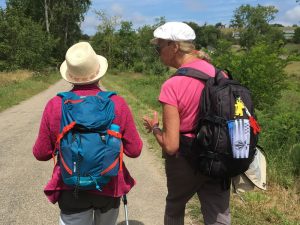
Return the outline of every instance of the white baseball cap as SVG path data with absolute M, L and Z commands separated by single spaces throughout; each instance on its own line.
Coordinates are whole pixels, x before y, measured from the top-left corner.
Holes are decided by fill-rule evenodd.
M 158 39 L 161 39 L 175 41 L 193 41 L 196 37 L 194 30 L 188 25 L 186 23 L 180 22 L 168 22 L 163 25 L 162 25 L 155 29 L 153 35 L 154 35 L 154 39 L 150 40 L 152 44 L 156 44 Z

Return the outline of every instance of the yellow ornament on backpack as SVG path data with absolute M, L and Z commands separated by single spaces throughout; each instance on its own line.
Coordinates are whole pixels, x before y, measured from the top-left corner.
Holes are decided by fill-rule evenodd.
M 245 107 L 244 103 L 243 102 L 240 98 L 239 96 L 236 100 L 235 107 L 235 116 L 243 116 L 243 110 Z

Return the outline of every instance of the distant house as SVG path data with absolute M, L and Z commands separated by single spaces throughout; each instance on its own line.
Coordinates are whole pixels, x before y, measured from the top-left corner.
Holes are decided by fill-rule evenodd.
M 235 30 L 232 34 L 232 37 L 235 39 L 240 39 L 240 32 L 236 31 Z
M 295 33 L 294 29 L 284 29 L 283 32 L 283 34 L 286 40 L 289 40 L 293 39 Z

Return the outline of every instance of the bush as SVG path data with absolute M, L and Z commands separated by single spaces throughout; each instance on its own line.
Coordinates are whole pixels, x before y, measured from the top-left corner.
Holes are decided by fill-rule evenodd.
M 26 69 L 40 69 L 46 66 L 52 61 L 51 56 L 52 51 L 54 44 L 54 40 L 43 31 L 41 26 L 37 23 L 33 22 L 30 18 L 26 18 L 22 13 L 12 10 L 4 11 L 0 9 L 0 31 L 1 29 L 0 38 L 0 61 L 2 61 L 0 70 L 13 70 L 21 68 Z
M 145 70 L 145 64 L 142 62 L 135 62 L 133 68 L 134 72 L 141 73 Z
M 267 158 L 269 161 L 268 165 L 271 179 L 286 187 L 292 185 L 295 180 L 295 177 L 299 176 L 300 155 L 299 151 L 300 147 L 299 145 L 300 141 L 300 115 L 296 109 L 295 111 L 285 112 L 279 112 L 275 114 L 271 115 L 268 113 L 264 114 L 260 119 L 260 122 L 263 129 L 261 135 L 260 144 L 264 147 L 267 154 Z
M 256 108 L 262 110 L 271 106 L 281 97 L 281 91 L 284 87 L 284 82 L 285 78 L 284 73 L 285 61 L 279 58 L 281 51 L 280 44 L 276 45 L 275 44 L 269 45 L 265 42 L 261 42 L 252 47 L 251 49 L 244 52 L 234 53 L 230 50 L 230 46 L 229 42 L 221 42 L 218 46 L 217 50 L 213 55 L 213 61 L 216 66 L 229 69 L 232 73 L 233 77 L 249 88 L 251 91 Z
M 146 67 L 146 71 L 144 71 L 148 74 L 153 75 L 165 75 L 168 71 L 168 67 L 164 66 L 161 62 L 157 61 L 156 61 L 152 62 L 153 63 L 147 65 Z

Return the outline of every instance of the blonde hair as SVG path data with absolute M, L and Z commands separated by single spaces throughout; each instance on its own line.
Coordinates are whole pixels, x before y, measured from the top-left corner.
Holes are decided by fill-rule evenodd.
M 201 50 L 196 50 L 193 42 L 185 41 L 176 42 L 179 44 L 179 50 L 182 52 L 186 54 L 190 54 L 195 56 L 196 57 L 200 59 L 202 59 L 208 62 L 211 62 L 211 59 L 209 55 L 205 52 Z

